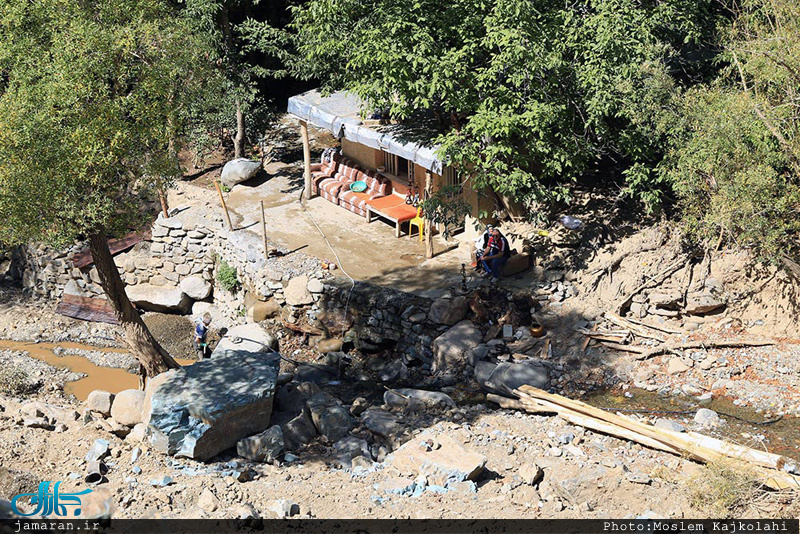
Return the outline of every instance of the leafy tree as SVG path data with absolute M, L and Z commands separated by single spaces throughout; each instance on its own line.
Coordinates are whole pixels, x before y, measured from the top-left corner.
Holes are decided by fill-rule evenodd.
M 665 159 L 659 166 L 657 174 L 674 188 L 691 234 L 695 239 L 750 248 L 763 260 L 786 262 L 787 255 L 796 257 L 800 248 L 800 224 L 797 219 L 800 202 L 800 30 L 800 6 L 792 0 L 746 0 L 729 3 L 730 22 L 721 33 L 723 67 L 715 83 L 688 91 L 678 102 L 678 107 L 669 114 L 672 122 Z
M 0 241 L 18 244 L 40 239 L 59 246 L 87 237 L 103 288 L 114 309 L 132 351 L 149 377 L 178 365 L 153 337 L 130 303 L 108 247 L 107 238 L 139 227 L 147 217 L 145 202 L 179 173 L 175 152 L 192 118 L 192 103 L 216 87 L 213 71 L 208 68 L 203 42 L 191 30 L 187 19 L 176 15 L 173 7 L 161 0 L 9 0 L 0 4 L 0 155 Z
M 652 170 L 660 159 L 664 132 L 656 128 L 660 112 L 672 103 L 679 86 L 703 77 L 705 61 L 689 60 L 716 28 L 717 7 L 709 0 L 668 0 L 644 3 L 633 0 L 585 0 L 564 4 L 541 0 L 457 0 L 443 3 L 432 0 L 313 0 L 295 9 L 294 27 L 300 61 L 294 65 L 298 75 L 320 79 L 324 90 L 347 89 L 355 92 L 375 109 L 389 109 L 393 117 L 403 119 L 420 109 L 433 110 L 442 120 L 442 134 L 438 139 L 448 157 L 471 174 L 479 187 L 489 185 L 498 192 L 527 203 L 568 200 L 571 182 L 603 162 L 627 179 L 625 193 L 636 196 L 655 208 L 661 198 L 662 178 Z
M 289 35 L 271 25 L 279 16 L 281 2 L 268 2 L 269 12 L 258 11 L 259 0 L 185 0 L 186 14 L 207 38 L 210 44 L 210 52 L 220 68 L 226 82 L 226 90 L 217 100 L 197 104 L 203 108 L 202 114 L 209 118 L 209 122 L 233 132 L 231 138 L 236 158 L 244 157 L 248 136 L 248 117 L 251 122 L 263 108 L 255 105 L 258 99 L 265 97 L 259 90 L 259 81 L 269 78 L 280 80 L 286 73 L 283 62 L 289 59 L 290 41 Z M 257 15 L 267 18 L 259 21 Z M 201 137 L 206 132 L 197 132 Z

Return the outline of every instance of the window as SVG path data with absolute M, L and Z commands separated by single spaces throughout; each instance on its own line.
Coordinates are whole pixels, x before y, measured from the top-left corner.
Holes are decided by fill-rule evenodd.
M 459 192 L 462 190 L 462 185 L 460 177 L 456 170 L 453 167 L 449 166 L 444 168 L 442 176 L 443 178 L 443 182 L 445 186 L 454 187 L 458 188 Z
M 414 180 L 414 174 L 413 163 L 406 159 L 390 153 L 384 152 L 383 153 L 385 172 L 395 177 L 403 179 L 410 182 Z

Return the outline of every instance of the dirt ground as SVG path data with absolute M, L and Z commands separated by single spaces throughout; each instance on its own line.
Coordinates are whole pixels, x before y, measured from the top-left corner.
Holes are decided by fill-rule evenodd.
M 717 498 L 712 487 L 699 496 L 695 476 L 702 477 L 709 473 L 697 463 L 584 430 L 555 417 L 534 416 L 487 406 L 471 385 L 455 384 L 449 391 L 460 402 L 459 407 L 421 414 L 397 413 L 408 434 L 406 440 L 425 428 L 438 436 L 449 436 L 468 449 L 487 456 L 486 468 L 473 486 L 424 492 L 418 497 L 387 492 L 386 485 L 398 481 L 389 459 L 344 469 L 330 444 L 322 439 L 276 464 L 249 463 L 227 452 L 206 464 L 162 456 L 140 442 L 110 434 L 107 421 L 83 415 L 83 405 L 70 396 L 64 385 L 78 378 L 70 371 L 29 358 L 22 350 L 0 350 L 1 367 L 27 370 L 31 386 L 17 392 L 0 392 L 0 498 L 30 490 L 41 480 L 64 480 L 68 489 L 83 487 L 84 456 L 95 439 L 109 440 L 108 480 L 95 488 L 96 507 L 114 507 L 114 517 L 273 517 L 285 501 L 298 505 L 300 518 L 703 518 L 717 512 L 708 502 Z M 783 417 L 782 430 L 777 435 L 760 428 L 723 424 L 725 438 L 748 446 L 775 450 L 800 459 L 800 433 L 792 416 L 800 414 L 800 344 L 795 334 L 797 282 L 770 268 L 755 268 L 745 252 L 714 251 L 681 264 L 667 278 L 643 291 L 667 266 L 684 259 L 678 232 L 662 225 L 641 228 L 611 218 L 588 224 L 581 244 L 550 244 L 532 226 L 509 224 L 503 228 L 531 243 L 536 256 L 536 267 L 524 275 L 501 281 L 501 291 L 533 299 L 535 316 L 547 333 L 538 346 L 542 356 L 561 371 L 554 377 L 554 391 L 574 397 L 613 387 L 602 401 L 632 410 L 648 393 L 682 409 L 696 409 L 696 396 L 709 393 L 725 409 L 751 420 Z M 296 135 L 284 124 L 273 156 L 293 164 L 272 163 L 263 177 L 225 194 L 240 230 L 260 234 L 260 200 L 266 201 L 268 234 L 281 248 L 336 262 L 325 237 L 339 253 L 341 264 L 354 278 L 434 297 L 461 283 L 460 265 L 470 259 L 467 246 L 441 254 L 425 262 L 417 239 L 395 238 L 392 226 L 364 220 L 318 197 L 307 203 L 306 212 L 298 201 L 302 180 Z M 684 293 L 711 278 L 720 282 L 725 292 L 725 307 L 710 314 L 693 315 L 670 309 L 646 321 L 672 342 L 700 344 L 695 349 L 675 349 L 648 359 L 586 338 L 586 331 L 613 328 L 603 317 L 606 312 L 616 310 L 627 295 L 666 290 Z M 79 342 L 93 347 L 119 347 L 119 329 L 113 325 L 80 323 L 54 314 L 54 304 L 0 287 L 0 339 L 52 343 Z M 170 192 L 170 205 L 203 207 L 196 212 L 221 217 L 212 181 L 219 171 L 195 172 Z M 191 322 L 188 318 L 146 313 L 144 320 L 173 356 L 192 357 Z M 796 496 L 772 495 L 746 501 L 737 511 L 753 518 L 797 514 L 791 501 Z M 280 335 L 281 351 L 300 361 L 324 362 L 296 335 Z M 726 340 L 772 339 L 774 345 L 746 348 L 710 348 L 702 345 Z M 37 408 L 52 420 L 52 429 L 25 427 L 26 414 Z M 363 379 L 373 387 L 370 403 L 381 405 L 383 388 L 378 388 L 373 374 Z M 534 463 L 543 469 L 544 479 L 533 486 L 524 481 Z M 658 343 L 645 337 L 634 336 L 633 347 L 652 348 Z M 690 429 L 696 429 L 691 416 L 676 415 L 671 418 Z M 599 221 L 599 214 L 575 211 L 587 221 Z M 150 482 L 165 475 L 174 479 L 165 487 Z M 488 287 L 470 274 L 469 287 Z M 315 139 L 315 151 L 333 141 Z M 233 473 L 253 471 L 240 482 Z

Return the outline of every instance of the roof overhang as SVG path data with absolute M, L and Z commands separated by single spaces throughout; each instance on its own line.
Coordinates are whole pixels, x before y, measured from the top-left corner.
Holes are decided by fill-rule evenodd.
M 344 138 L 356 143 L 397 155 L 415 163 L 437 174 L 441 174 L 445 164 L 437 154 L 440 147 L 432 144 L 428 139 L 421 140 L 417 132 L 413 137 L 408 133 L 413 129 L 398 125 L 375 128 L 364 125 L 361 116 L 363 103 L 358 96 L 347 92 L 337 92 L 325 97 L 316 89 L 302 94 L 291 97 L 288 102 L 288 112 L 302 120 L 329 131 L 338 139 Z

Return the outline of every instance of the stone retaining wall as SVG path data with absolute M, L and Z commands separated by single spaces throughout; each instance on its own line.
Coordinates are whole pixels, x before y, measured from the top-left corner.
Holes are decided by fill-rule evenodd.
M 188 277 L 197 277 L 214 285 L 212 295 L 192 307 L 192 316 L 211 311 L 216 325 L 229 327 L 250 322 L 268 321 L 274 327 L 282 323 L 302 323 L 325 333 L 318 338 L 333 339 L 366 350 L 394 347 L 404 354 L 407 360 L 418 359 L 430 364 L 431 357 L 430 342 L 447 327 L 427 319 L 432 303 L 430 299 L 360 282 L 351 290 L 350 280 L 322 267 L 319 259 L 297 252 L 284 251 L 266 261 L 261 238 L 252 232 L 227 230 L 218 218 L 198 218 L 197 213 L 186 216 L 181 214 L 168 218 L 159 217 L 152 226 L 152 238 L 114 257 L 122 278 L 127 286 L 143 286 L 167 289 L 177 288 Z M 85 247 L 77 244 L 66 251 L 28 247 L 23 277 L 24 287 L 48 298 L 59 299 L 64 292 L 91 297 L 104 298 L 95 267 L 75 269 L 71 260 Z M 222 261 L 236 269 L 241 288 L 229 292 L 221 287 L 214 274 Z M 349 313 L 344 317 L 345 306 Z

